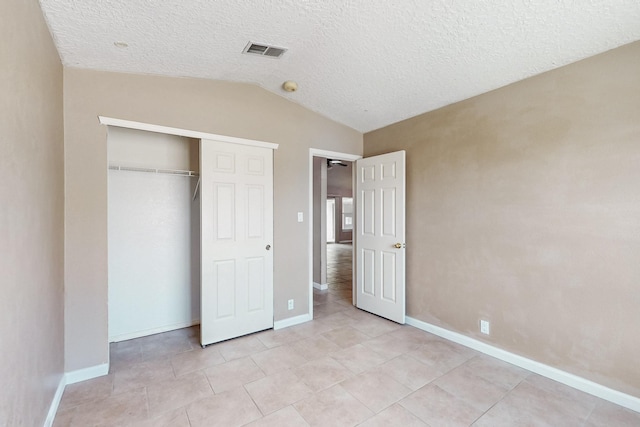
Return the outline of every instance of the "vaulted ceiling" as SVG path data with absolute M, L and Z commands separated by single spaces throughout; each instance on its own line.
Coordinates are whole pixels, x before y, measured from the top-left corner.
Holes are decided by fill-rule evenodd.
M 40 0 L 64 66 L 101 70 L 235 81 L 255 84 L 363 133 L 482 93 L 640 39 L 640 0 L 628 0 L 326 0 Z M 287 51 L 278 59 L 241 53 L 249 42 L 285 47 Z M 281 86 L 285 80 L 296 80 L 299 90 L 286 93 Z

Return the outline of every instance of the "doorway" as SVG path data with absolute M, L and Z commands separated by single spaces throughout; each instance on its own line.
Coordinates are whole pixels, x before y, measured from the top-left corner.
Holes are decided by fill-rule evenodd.
M 310 241 L 311 245 L 310 268 L 310 311 L 312 318 L 331 314 L 327 302 L 339 301 L 344 304 L 353 305 L 354 301 L 352 230 L 354 226 L 353 215 L 353 191 L 354 185 L 353 164 L 360 156 L 310 149 Z
M 198 200 L 192 197 L 197 183 L 199 151 L 197 141 L 185 137 L 117 127 L 110 127 L 107 148 L 109 161 L 108 180 L 108 336 L 111 343 L 195 325 L 200 322 L 199 260 L 200 232 Z

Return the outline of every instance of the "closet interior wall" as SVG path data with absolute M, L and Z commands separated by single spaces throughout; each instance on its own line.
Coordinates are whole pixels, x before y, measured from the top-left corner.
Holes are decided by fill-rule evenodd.
M 183 137 L 110 126 L 108 130 L 109 187 L 108 196 L 108 267 L 109 341 L 114 342 L 185 327 L 200 323 L 200 251 L 199 198 L 196 190 L 198 179 L 199 157 L 199 141 Z

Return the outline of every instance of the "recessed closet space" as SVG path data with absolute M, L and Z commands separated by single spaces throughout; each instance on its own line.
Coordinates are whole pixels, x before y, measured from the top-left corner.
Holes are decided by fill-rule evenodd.
M 190 326 L 200 322 L 200 209 L 197 194 L 199 159 L 199 141 L 185 137 L 110 126 L 108 132 L 108 315 L 109 341 L 114 342 Z

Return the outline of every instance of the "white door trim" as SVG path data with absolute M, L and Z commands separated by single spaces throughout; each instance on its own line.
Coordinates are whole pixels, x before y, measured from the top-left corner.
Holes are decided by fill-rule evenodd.
M 308 279 L 309 287 L 309 299 L 308 303 L 310 320 L 313 320 L 313 157 L 320 157 L 353 162 L 362 158 L 362 155 L 351 154 L 311 148 L 309 150 L 309 162 L 308 166 L 309 172 L 309 176 L 308 183 L 309 187 L 308 210 L 307 216 L 308 220 L 308 265 L 309 275 Z M 354 230 L 353 234 L 355 239 L 355 230 L 357 226 L 356 221 L 354 216 Z M 355 188 L 355 173 L 352 178 L 352 187 Z M 354 267 L 353 271 L 355 275 L 356 270 Z M 354 174 L 356 169 L 353 168 Z M 355 280 L 354 276 L 351 280 Z
M 170 127 L 140 122 L 113 118 L 101 116 L 97 116 L 102 125 L 121 127 L 138 130 L 148 131 L 199 139 L 208 139 L 231 143 L 272 149 L 274 150 L 278 148 L 279 144 L 243 138 L 214 134 L 186 129 Z

